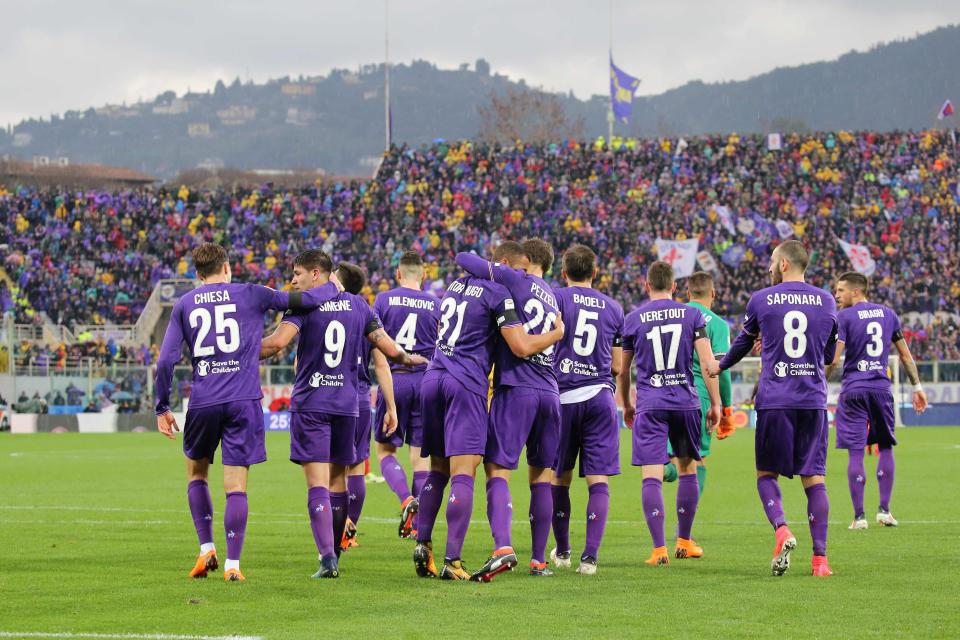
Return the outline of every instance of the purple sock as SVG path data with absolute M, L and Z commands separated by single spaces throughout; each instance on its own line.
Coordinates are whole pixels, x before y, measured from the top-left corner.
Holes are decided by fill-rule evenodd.
M 829 508 L 829 503 L 825 484 L 821 483 L 812 486 L 805 489 L 808 500 L 808 515 L 810 532 L 813 542 L 813 555 L 826 556 L 827 535 Z
M 421 490 L 430 472 L 428 471 L 415 471 L 413 475 L 411 494 L 415 496 L 419 496 Z
M 777 478 L 769 476 L 762 476 L 757 479 L 757 486 L 759 495 L 762 502 L 765 513 L 772 526 L 776 529 L 780 526 L 786 524 L 786 520 L 784 514 L 782 506 L 782 498 Z
M 429 474 L 429 471 L 414 471 L 411 490 L 412 495 L 419 497 L 423 486 Z M 415 514 L 412 525 L 414 530 L 418 530 L 419 526 L 419 510 L 416 516 Z
M 334 546 L 335 552 L 339 557 L 340 551 L 340 543 L 345 527 L 349 497 L 347 492 L 334 492 L 330 491 L 330 501 L 332 521 Z
M 879 508 L 884 511 L 889 511 L 889 504 L 892 493 L 895 473 L 895 465 L 893 449 L 889 448 L 880 450 L 877 471 L 877 476 L 880 497 L 879 504 Z
M 552 522 L 553 507 L 551 486 L 548 482 L 530 484 L 531 497 L 529 513 L 532 543 L 531 558 L 534 562 L 541 563 L 545 562 L 546 547 L 550 534 Z
M 558 552 L 569 552 L 571 547 L 569 536 L 571 503 L 570 498 L 569 487 L 558 485 L 552 485 L 551 489 L 553 505 L 553 517 L 552 522 L 554 535 Z
M 849 455 L 847 472 L 849 488 L 852 500 L 855 518 L 860 518 L 864 516 L 865 467 L 864 466 L 864 450 L 852 448 L 848 450 Z
M 366 484 L 364 475 L 347 476 L 347 486 L 349 502 L 347 511 L 348 517 L 355 525 L 359 522 L 366 495 Z
M 418 529 L 417 542 L 423 543 L 432 541 L 432 533 L 443 499 L 444 490 L 450 479 L 446 474 L 430 471 L 419 494 Z
M 404 470 L 394 455 L 388 455 L 380 460 L 381 472 L 391 490 L 397 495 L 398 499 L 402 502 L 412 494 L 407 488 L 407 478 Z
M 333 529 L 329 490 L 324 487 L 311 487 L 308 492 L 308 509 L 313 536 L 319 553 L 324 558 L 334 556 Z
M 642 505 L 645 517 L 655 548 L 665 547 L 664 515 L 664 504 L 662 490 L 662 481 L 655 478 L 644 478 L 642 485 Z
M 699 489 L 698 478 L 696 474 L 679 475 L 676 502 L 676 508 L 678 521 L 677 534 L 679 538 L 690 540 L 692 528 L 699 500 Z
M 472 514 L 474 486 L 474 478 L 465 474 L 458 474 L 451 478 L 450 496 L 447 505 L 446 515 L 448 527 L 448 534 L 445 554 L 445 558 L 457 559 L 461 557 L 462 550 Z
M 590 485 L 588 489 L 589 495 L 587 506 L 586 541 L 582 557 L 587 556 L 597 559 L 599 547 L 601 543 L 607 519 L 609 508 L 609 489 L 606 482 Z M 567 495 L 569 500 L 569 492 Z
M 193 520 L 200 544 L 208 544 L 213 542 L 212 528 L 213 512 L 212 500 L 207 482 L 203 480 L 194 480 L 189 483 L 187 491 L 189 505 Z
M 502 547 L 511 547 L 512 502 L 508 485 L 506 478 L 490 478 L 486 484 L 487 506 L 487 515 L 496 550 Z
M 246 492 L 231 492 L 226 495 L 226 503 L 224 519 L 224 529 L 227 540 L 227 559 L 240 561 L 248 515 L 248 501 Z

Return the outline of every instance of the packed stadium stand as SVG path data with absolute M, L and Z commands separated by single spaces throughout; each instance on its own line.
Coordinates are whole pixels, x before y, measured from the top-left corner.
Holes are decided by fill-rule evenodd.
M 235 279 L 281 287 L 288 278 L 294 255 L 313 246 L 365 266 L 369 273 L 368 297 L 388 288 L 401 253 L 410 248 L 423 252 L 434 289 L 455 276 L 454 253 L 465 249 L 483 253 L 501 238 L 543 237 L 558 250 L 553 279 L 559 279 L 559 253 L 575 241 L 593 246 L 602 259 L 600 287 L 630 308 L 643 299 L 642 274 L 656 255 L 654 239 L 699 239 L 699 248 L 714 255 L 719 273 L 717 310 L 736 324 L 750 293 L 768 283 L 767 260 L 771 247 L 792 233 L 814 251 L 809 281 L 826 288 L 834 275 L 851 268 L 838 240 L 867 245 L 877 265 L 871 297 L 907 315 L 904 332 L 918 360 L 960 360 L 960 223 L 957 168 L 949 155 L 955 143 L 948 131 L 794 134 L 783 136 L 780 149 L 770 150 L 767 137 L 730 135 L 681 139 L 622 140 L 494 147 L 465 142 L 390 149 L 372 180 L 309 185 L 297 190 L 275 190 L 269 183 L 250 190 L 195 192 L 185 187 L 71 191 L 8 184 L 0 190 L 0 308 L 19 324 L 76 327 L 135 324 L 160 279 L 193 277 L 188 251 L 203 240 L 221 243 L 229 250 Z M 138 344 L 91 334 L 90 340 L 18 340 L 12 356 L 19 365 L 42 362 L 54 367 L 84 358 L 110 363 L 151 364 L 155 359 L 155 339 Z

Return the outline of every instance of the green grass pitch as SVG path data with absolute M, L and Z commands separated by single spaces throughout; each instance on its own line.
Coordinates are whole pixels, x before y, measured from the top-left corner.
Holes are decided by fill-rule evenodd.
M 867 457 L 867 531 L 847 531 L 852 514 L 846 486 L 845 452 L 830 450 L 828 486 L 831 503 L 829 555 L 835 576 L 820 580 L 809 576 L 810 541 L 800 480 L 782 481 L 786 512 L 800 543 L 790 572 L 780 579 L 768 575 L 773 536 L 756 495 L 752 458 L 752 432 L 744 429 L 725 442 L 716 442 L 694 532 L 706 556 L 657 568 L 642 565 L 652 546 L 640 510 L 640 471 L 629 466 L 629 433 L 622 432 L 624 473 L 611 482 L 611 512 L 596 577 L 564 571 L 551 578 L 532 578 L 522 571 L 529 556 L 528 493 L 523 467 L 511 483 L 514 506 L 514 543 L 523 564 L 487 585 L 417 579 L 411 563 L 412 543 L 396 538 L 397 500 L 384 484 L 369 486 L 358 548 L 343 557 L 339 581 L 312 581 L 317 559 L 306 515 L 306 491 L 300 469 L 287 461 L 287 434 L 269 434 L 270 461 L 253 469 L 250 485 L 250 516 L 243 558 L 245 584 L 225 584 L 220 577 L 191 582 L 186 576 L 198 549 L 186 502 L 183 465 L 179 445 L 154 434 L 0 436 L 0 638 L 11 633 L 244 635 L 272 639 L 330 637 L 617 637 L 696 638 L 959 637 L 957 569 L 960 522 L 960 428 L 901 429 L 892 510 L 902 525 L 895 530 L 872 526 L 876 505 L 875 458 Z M 463 560 L 477 568 L 492 548 L 481 478 Z M 572 542 L 577 555 L 583 543 L 586 489 L 579 480 L 573 490 Z M 215 539 L 224 560 L 222 484 L 218 465 L 210 478 L 215 508 Z M 675 523 L 675 484 L 666 486 L 668 546 Z M 435 542 L 441 556 L 446 535 L 442 511 Z

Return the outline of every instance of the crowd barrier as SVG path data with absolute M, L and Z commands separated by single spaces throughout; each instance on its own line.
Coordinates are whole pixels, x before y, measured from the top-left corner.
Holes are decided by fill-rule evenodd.
M 156 431 L 156 418 L 154 414 L 11 414 L 10 419 L 11 432 L 16 434 L 37 433 L 64 433 L 68 432 L 85 433 L 148 432 Z M 907 404 L 902 407 L 903 426 L 960 426 L 960 404 L 934 404 L 922 415 L 918 415 Z M 290 413 L 285 412 L 263 412 L 265 431 L 290 431 Z M 751 410 L 741 410 L 734 413 L 736 427 L 755 427 L 755 412 Z M 185 413 L 174 413 L 178 423 L 182 429 L 185 422 Z M 832 405 L 828 411 L 830 422 L 833 427 L 834 412 Z

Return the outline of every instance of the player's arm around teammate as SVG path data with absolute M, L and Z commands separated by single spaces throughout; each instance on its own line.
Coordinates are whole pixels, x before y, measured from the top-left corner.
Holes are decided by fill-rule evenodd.
M 386 408 L 382 423 L 374 426 L 386 436 L 391 436 L 397 429 L 397 413 L 394 394 L 393 378 L 389 363 L 385 356 L 380 350 L 376 348 L 373 352 L 374 368 L 378 385 L 378 393 L 383 396 Z

